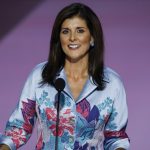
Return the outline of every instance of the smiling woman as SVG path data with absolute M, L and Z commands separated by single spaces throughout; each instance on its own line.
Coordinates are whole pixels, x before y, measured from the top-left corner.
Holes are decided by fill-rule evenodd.
M 125 150 L 129 149 L 129 140 L 126 131 L 128 112 L 126 101 L 126 96 L 124 87 L 119 75 L 114 71 L 108 67 L 104 67 L 104 50 L 103 33 L 100 21 L 94 12 L 86 5 L 79 3 L 74 3 L 60 10 L 57 16 L 52 31 L 48 61 L 38 64 L 32 71 L 26 81 L 17 107 L 11 116 L 6 127 L 5 134 L 0 136 L 1 150 L 16 150 L 27 142 L 31 135 L 36 120 L 38 120 L 38 139 L 36 147 L 37 150 L 59 149 L 66 150 L 89 150 L 102 150 L 106 149 L 115 150 Z M 55 82 L 58 78 L 62 78 L 66 83 L 64 89 L 59 96 L 56 88 L 55 87 Z M 63 104 L 59 113 L 56 109 L 56 100 L 57 102 L 59 97 Z
M 65 65 L 65 70 L 68 81 L 69 86 L 71 90 L 73 96 L 75 100 L 79 97 L 79 95 L 81 92 L 85 83 L 89 76 L 88 75 L 88 57 L 89 53 L 88 52 L 90 49 L 91 44 L 89 43 L 94 43 L 94 40 L 89 30 L 85 21 L 85 20 L 78 16 L 74 16 L 74 17 L 66 19 L 63 23 L 61 29 L 60 36 L 60 40 L 62 47 L 62 49 L 66 56 Z

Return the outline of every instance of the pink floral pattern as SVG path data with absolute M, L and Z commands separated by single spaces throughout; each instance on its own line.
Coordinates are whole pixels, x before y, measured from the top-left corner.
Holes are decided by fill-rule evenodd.
M 32 133 L 32 128 L 34 124 L 34 119 L 33 121 L 36 112 L 35 109 L 35 101 L 28 99 L 28 102 L 26 102 L 22 101 L 23 108 L 21 109 L 22 111 L 23 116 L 24 120 L 24 122 L 23 127 L 26 132 L 31 133 Z
M 11 137 L 16 146 L 16 148 L 17 148 L 21 147 L 19 146 L 26 142 L 26 137 L 24 133 L 24 130 L 22 129 L 20 129 L 13 127 L 12 130 L 10 130 L 6 131 L 6 135 Z
M 23 120 L 22 124 L 23 122 L 22 127 L 20 127 L 18 128 L 12 125 L 12 127 L 11 127 L 6 131 L 6 135 L 11 137 L 11 138 L 15 144 L 16 146 L 16 148 L 18 148 L 25 143 L 26 143 L 27 139 L 28 139 L 26 135 L 28 134 L 29 136 L 32 132 L 32 129 L 34 124 L 35 108 L 35 101 L 28 99 L 26 100 L 29 102 L 22 101 L 22 104 L 23 108 L 21 108 L 22 113 L 24 121 Z
M 62 136 L 64 132 L 64 130 L 66 130 L 72 135 L 73 135 L 74 127 L 74 122 L 73 124 L 74 120 L 74 116 L 69 115 L 71 114 L 71 110 L 69 109 L 68 109 L 63 113 L 64 114 L 60 116 L 59 125 L 59 129 L 58 136 Z M 46 114 L 49 121 L 57 122 L 56 121 L 56 109 L 52 108 L 46 108 Z M 50 128 L 54 136 L 56 136 L 56 123 L 51 125 L 50 124 L 49 130 Z

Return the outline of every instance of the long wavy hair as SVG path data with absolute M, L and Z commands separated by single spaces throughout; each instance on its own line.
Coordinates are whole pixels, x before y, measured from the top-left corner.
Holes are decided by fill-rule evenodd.
M 71 18 L 75 16 L 77 16 L 85 20 L 89 29 L 91 35 L 93 36 L 94 40 L 94 46 L 91 46 L 89 51 L 89 55 L 88 72 L 92 79 L 95 85 L 97 85 L 99 90 L 103 90 L 105 86 L 104 75 L 104 44 L 102 27 L 98 17 L 97 16 L 92 10 L 92 9 L 85 5 L 86 4 L 78 3 L 74 3 L 68 6 L 67 6 L 60 11 L 56 17 L 53 27 L 51 36 L 49 53 L 48 60 L 42 71 L 42 84 L 46 84 L 47 83 L 51 85 L 54 85 L 54 80 L 55 82 L 56 77 L 64 66 L 65 64 L 65 59 L 66 57 L 62 49 L 60 41 L 60 32 L 62 24 L 65 20 L 66 19 Z

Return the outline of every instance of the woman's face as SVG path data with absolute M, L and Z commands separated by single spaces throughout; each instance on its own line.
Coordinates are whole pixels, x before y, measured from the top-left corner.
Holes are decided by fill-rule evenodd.
M 75 62 L 82 59 L 86 58 L 87 60 L 88 56 L 88 51 L 90 47 L 90 42 L 93 42 L 93 37 L 92 37 L 85 21 L 85 20 L 77 16 L 74 17 L 70 18 L 69 18 L 65 20 L 62 24 L 60 34 L 60 39 L 61 45 L 63 50 L 66 55 L 66 58 L 71 61 Z

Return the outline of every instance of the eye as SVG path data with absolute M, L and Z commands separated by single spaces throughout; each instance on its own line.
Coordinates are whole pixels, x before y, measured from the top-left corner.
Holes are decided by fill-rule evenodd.
M 61 33 L 66 34 L 69 32 L 68 29 L 62 29 Z
M 77 33 L 84 33 L 85 32 L 84 29 L 80 29 L 82 28 L 78 29 L 77 28 Z

